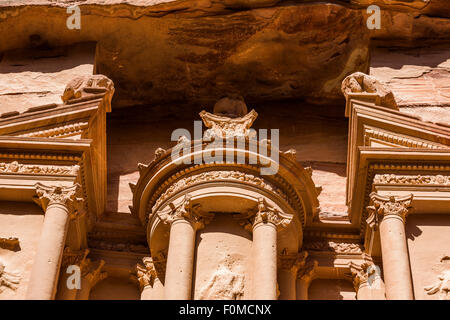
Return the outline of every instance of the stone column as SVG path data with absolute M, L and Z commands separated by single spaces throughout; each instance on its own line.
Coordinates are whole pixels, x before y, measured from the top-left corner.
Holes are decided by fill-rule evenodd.
M 307 253 L 306 251 L 300 252 L 302 253 L 292 255 L 288 254 L 283 254 L 279 255 L 278 260 L 278 281 L 280 292 L 279 300 L 296 300 L 296 281 L 298 269 L 304 266 L 306 261 Z
M 138 264 L 136 267 L 136 273 L 140 288 L 141 292 L 141 300 L 160 300 L 164 298 L 164 288 L 157 274 L 153 261 L 151 257 L 144 257 L 143 260 L 144 265 Z
M 84 263 L 89 252 L 88 249 L 77 251 L 73 251 L 67 246 L 64 251 L 60 270 L 60 274 L 57 293 L 56 296 L 57 300 L 76 300 L 77 294 L 77 289 L 75 286 L 76 284 L 72 282 L 68 285 L 67 281 L 73 273 L 67 273 L 67 268 L 72 265 L 79 266 Z
M 80 289 L 77 293 L 77 300 L 89 300 L 90 293 L 93 287 L 99 282 L 104 279 L 108 276 L 107 272 L 101 272 L 102 269 L 105 263 L 103 259 L 93 264 L 90 259 L 86 259 L 80 266 L 81 272 L 81 285 Z
M 54 299 L 56 290 L 59 272 L 68 226 L 69 215 L 72 211 L 72 207 L 79 185 L 76 184 L 70 187 L 52 186 L 46 186 L 36 183 L 36 192 L 38 196 L 35 200 L 41 205 L 45 212 L 45 216 L 38 248 L 35 256 L 26 298 L 29 300 L 47 300 Z
M 277 232 L 279 228 L 287 226 L 291 221 L 282 217 L 278 211 L 268 206 L 263 198 L 258 199 L 258 210 L 254 217 L 252 230 L 253 234 L 253 299 L 262 300 L 277 300 Z
M 160 219 L 166 223 L 170 223 L 170 233 L 168 254 L 165 278 L 165 299 L 170 300 L 191 300 L 192 277 L 194 262 L 195 243 L 196 231 L 204 226 L 203 221 L 197 211 L 200 207 L 196 206 L 192 207 L 191 196 L 187 194 L 181 204 L 177 208 L 172 203 L 170 213 L 158 213 Z
M 349 267 L 354 287 L 357 294 L 357 300 L 386 300 L 385 296 L 384 285 L 379 272 L 380 269 L 369 259 L 360 264 L 353 263 L 352 261 L 349 265 Z
M 380 233 L 382 256 L 384 277 L 385 281 L 386 297 L 389 300 L 413 300 L 413 291 L 407 243 L 405 233 L 405 220 L 410 208 L 412 199 L 412 195 L 403 198 L 393 196 L 387 197 L 381 196 L 374 192 L 370 196 L 371 200 L 371 204 L 368 208 L 371 215 L 370 220 L 374 222 L 372 226 L 379 227 Z
M 297 273 L 296 292 L 296 300 L 308 300 L 308 293 L 309 287 L 311 283 L 316 277 L 316 271 L 318 263 L 315 259 L 311 261 L 307 261 L 305 265 L 299 269 Z

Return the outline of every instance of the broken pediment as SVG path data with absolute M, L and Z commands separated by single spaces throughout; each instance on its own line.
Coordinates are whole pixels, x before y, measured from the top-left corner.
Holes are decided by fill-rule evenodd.
M 450 167 L 446 166 L 450 152 L 450 126 L 442 125 L 423 121 L 416 117 L 398 111 L 386 98 L 392 94 L 388 88 L 365 75 L 358 75 L 359 79 L 374 86 L 367 86 L 368 89 L 353 95 L 351 81 L 357 86 L 361 83 L 350 76 L 343 85 L 343 91 L 347 99 L 347 105 L 346 114 L 349 118 L 349 140 L 347 158 L 347 200 L 352 224 L 361 228 L 361 233 L 365 232 L 367 213 L 365 209 L 369 200 L 368 196 L 371 191 L 385 192 L 405 192 L 414 193 L 415 212 L 433 212 L 438 213 L 450 200 L 440 194 L 435 193 L 433 197 L 435 201 L 432 209 L 421 205 L 427 195 L 418 191 L 421 183 L 398 183 L 392 186 L 374 178 L 387 175 L 403 175 L 392 179 L 396 181 L 409 181 L 411 176 L 422 177 L 432 177 L 438 174 L 445 176 L 449 174 Z M 377 89 L 380 84 L 381 90 Z

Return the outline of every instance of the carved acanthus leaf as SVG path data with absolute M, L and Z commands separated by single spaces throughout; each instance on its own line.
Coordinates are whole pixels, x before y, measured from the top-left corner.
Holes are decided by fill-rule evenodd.
M 371 259 L 366 259 L 361 263 L 357 263 L 353 262 L 353 261 L 349 263 L 350 275 L 356 292 L 358 292 L 359 288 L 363 285 L 368 283 L 369 279 L 376 276 L 377 269 Z
M 83 200 L 75 197 L 81 186 L 77 183 L 73 185 L 68 187 L 64 186 L 46 186 L 40 183 L 35 184 L 37 197 L 33 198 L 45 211 L 49 205 L 56 204 L 60 204 L 66 206 L 71 209 L 70 212 L 74 209 L 73 205 L 75 201 L 79 201 Z
M 168 223 L 170 224 L 177 220 L 185 219 L 191 222 L 198 228 L 202 228 L 206 222 L 204 218 L 200 213 L 201 204 L 193 204 L 191 199 L 193 198 L 190 194 L 186 194 L 184 198 L 181 203 L 176 206 L 172 203 L 169 204 L 169 210 L 161 211 L 157 213 L 159 217 L 164 223 Z
M 274 224 L 277 228 L 279 230 L 289 225 L 291 221 L 291 219 L 283 217 L 277 209 L 272 207 L 268 205 L 265 199 L 262 197 L 258 199 L 257 213 L 252 217 L 252 223 L 253 227 L 261 223 L 265 224 L 270 223 Z
M 407 215 L 410 211 L 413 194 L 403 197 L 399 197 L 391 196 L 387 197 L 378 195 L 375 191 L 370 194 L 371 203 L 367 208 L 369 212 L 369 217 L 368 219 L 371 223 L 371 225 L 375 225 L 380 222 L 383 218 L 390 217 L 396 217 L 401 218 L 404 222 Z

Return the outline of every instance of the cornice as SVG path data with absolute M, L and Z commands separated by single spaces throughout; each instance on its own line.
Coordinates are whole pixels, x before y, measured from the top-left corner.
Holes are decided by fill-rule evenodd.
M 33 131 L 26 133 L 19 134 L 18 136 L 25 137 L 36 137 L 57 138 L 64 138 L 71 137 L 77 135 L 81 135 L 84 131 L 88 129 L 89 123 L 88 121 L 81 121 L 65 125 L 57 125 L 51 128 L 37 131 Z
M 402 146 L 408 148 L 418 148 L 439 149 L 443 149 L 447 148 L 447 146 L 437 143 L 420 139 L 405 135 L 399 134 L 369 126 L 365 126 L 364 131 L 364 146 L 370 146 L 370 140 L 373 139 L 379 140 L 390 144 L 394 146 Z

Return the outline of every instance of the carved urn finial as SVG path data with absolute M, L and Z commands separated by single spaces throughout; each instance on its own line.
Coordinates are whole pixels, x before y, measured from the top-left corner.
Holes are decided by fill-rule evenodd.
M 237 94 L 228 94 L 216 102 L 213 109 L 213 113 L 216 115 L 232 118 L 237 118 L 245 116 L 247 113 L 247 107 L 243 98 L 243 97 Z

